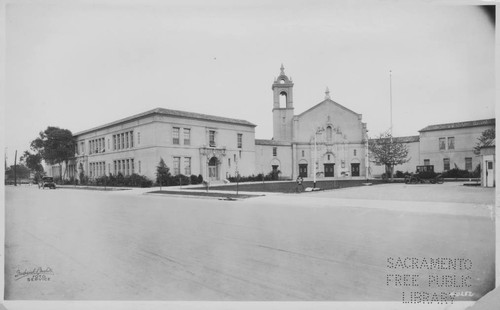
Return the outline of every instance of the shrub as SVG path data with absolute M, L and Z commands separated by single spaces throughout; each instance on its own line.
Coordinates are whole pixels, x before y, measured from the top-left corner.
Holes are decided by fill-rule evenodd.
M 198 181 L 197 179 L 198 184 L 204 183 L 203 182 L 203 177 L 200 173 L 198 176 Z
M 190 178 L 182 174 L 178 174 L 180 175 L 172 176 L 169 178 L 169 183 L 171 183 L 167 186 L 184 185 L 189 185 L 190 183 Z
M 236 177 L 228 177 L 227 179 L 231 182 L 233 183 L 238 181 L 239 182 L 247 182 L 262 181 L 263 179 L 268 180 L 273 180 L 272 177 L 272 173 L 271 173 L 266 176 L 266 177 L 262 174 L 247 176 L 240 176 L 238 180 Z
M 191 175 L 190 178 L 190 184 L 199 184 L 198 179 L 199 178 L 195 175 Z
M 109 187 L 117 186 L 140 187 L 151 187 L 153 184 L 153 182 L 145 176 L 139 175 L 134 173 L 134 174 L 128 176 L 124 176 L 120 173 L 116 176 L 112 174 L 108 176 L 102 176 L 89 181 L 87 177 L 85 177 L 88 185 L 105 186 L 111 186 Z
M 479 178 L 481 175 L 481 166 L 479 163 L 476 167 L 476 168 L 471 174 L 472 177 L 475 178 Z
M 443 172 L 442 176 L 445 178 L 468 178 L 472 177 L 473 173 L 471 173 L 467 170 L 462 170 L 457 168 L 453 168 L 453 169 Z
M 397 170 L 399 171 L 396 171 L 395 176 L 397 178 L 404 178 L 405 176 L 405 174 L 401 171 Z

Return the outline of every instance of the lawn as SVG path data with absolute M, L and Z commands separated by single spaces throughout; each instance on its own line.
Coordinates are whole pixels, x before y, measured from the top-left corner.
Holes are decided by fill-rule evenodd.
M 239 191 L 254 192 L 270 192 L 291 193 L 295 193 L 297 190 L 297 185 L 295 181 L 283 182 L 277 182 L 267 181 L 262 183 L 241 183 L 237 186 Z M 366 180 L 318 180 L 316 183 L 316 187 L 323 189 L 334 189 L 358 186 L 363 186 L 363 183 L 366 183 Z M 231 185 L 220 185 L 212 186 L 209 188 L 213 190 L 230 191 L 236 192 L 236 184 L 232 183 Z M 313 181 L 303 181 L 304 188 L 313 187 Z M 371 180 L 368 182 L 374 185 L 384 183 L 382 180 Z M 192 188 L 192 190 L 207 190 L 204 188 Z

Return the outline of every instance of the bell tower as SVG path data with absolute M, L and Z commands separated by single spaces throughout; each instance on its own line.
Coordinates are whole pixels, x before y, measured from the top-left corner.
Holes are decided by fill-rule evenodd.
M 273 95 L 273 140 L 283 140 L 288 141 L 292 140 L 292 122 L 294 114 L 293 101 L 293 81 L 285 75 L 283 65 L 282 63 L 280 74 L 275 80 L 272 85 Z

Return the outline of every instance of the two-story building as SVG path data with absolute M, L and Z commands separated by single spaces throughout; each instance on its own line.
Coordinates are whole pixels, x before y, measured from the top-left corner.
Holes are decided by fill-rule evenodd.
M 78 177 L 82 174 L 91 178 L 120 173 L 124 175 L 135 173 L 143 175 L 154 180 L 156 176 L 156 168 L 162 158 L 173 175 L 181 174 L 188 175 L 203 175 L 205 179 L 218 180 L 235 175 L 237 170 L 242 175 L 254 174 L 255 160 L 255 125 L 247 121 L 189 112 L 158 108 L 146 112 L 77 133 L 74 136 L 77 142 L 74 160 L 70 161 L 65 177 Z
M 409 162 L 395 167 L 394 171 L 414 172 L 417 165 L 433 165 L 436 172 L 442 172 L 457 168 L 463 170 L 474 171 L 481 162 L 481 157 L 474 153 L 474 148 L 477 143 L 479 138 L 486 129 L 495 129 L 495 119 L 479 120 L 431 125 L 427 126 L 419 131 L 419 136 L 403 137 L 394 137 L 395 141 L 405 143 L 409 149 Z M 375 176 L 382 174 L 385 170 L 383 166 L 374 166 L 372 163 L 372 174 Z

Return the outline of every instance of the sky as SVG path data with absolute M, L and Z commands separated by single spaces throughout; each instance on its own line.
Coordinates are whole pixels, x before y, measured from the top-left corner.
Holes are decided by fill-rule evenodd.
M 16 150 L 22 154 L 37 135 L 48 126 L 66 128 L 74 133 L 159 107 L 248 120 L 256 125 L 256 139 L 272 139 L 272 95 L 271 85 L 280 72 L 281 63 L 294 83 L 294 108 L 297 115 L 322 101 L 328 86 L 332 100 L 362 115 L 372 138 L 390 128 L 390 100 L 392 87 L 393 131 L 395 136 L 419 135 L 417 131 L 431 124 L 495 118 L 494 24 L 478 6 L 441 4 L 435 1 L 399 1 L 391 0 L 369 1 L 265 1 L 261 0 L 221 1 L 112 1 L 80 0 L 67 3 L 60 1 L 21 1 L 9 3 L 4 9 L 5 33 L 4 77 L 5 81 L 4 131 L 6 152 L 10 165 Z

